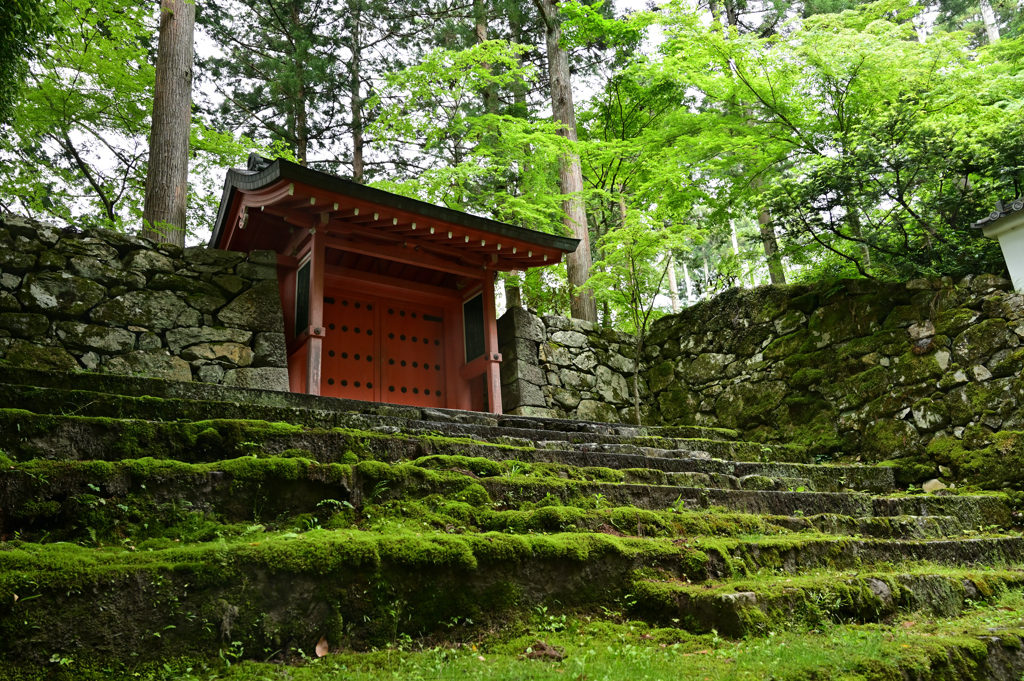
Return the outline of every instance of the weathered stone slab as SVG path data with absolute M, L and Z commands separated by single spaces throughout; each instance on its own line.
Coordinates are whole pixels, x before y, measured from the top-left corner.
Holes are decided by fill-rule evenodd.
M 265 366 L 270 367 L 287 368 L 287 349 L 284 334 L 275 332 L 263 332 L 256 334 L 253 345 L 254 356 L 253 365 L 257 367 Z
M 138 350 L 122 356 L 112 358 L 102 365 L 102 370 L 108 373 L 178 381 L 192 381 L 192 376 L 191 368 L 188 363 L 179 357 L 169 355 L 166 351 L 156 350 Z
M 497 325 L 499 344 L 503 345 L 509 343 L 514 339 L 524 339 L 537 343 L 541 343 L 547 340 L 545 328 L 540 319 L 519 307 L 512 307 L 498 320 Z
M 190 361 L 201 360 L 231 365 L 238 367 L 246 367 L 252 364 L 253 352 L 248 346 L 236 343 L 202 343 L 185 348 L 181 353 L 182 358 Z
M 12 312 L 0 314 L 0 328 L 10 332 L 13 336 L 26 339 L 37 340 L 43 338 L 49 329 L 50 323 L 47 317 L 41 314 Z
M 288 375 L 287 369 L 271 367 L 260 367 L 256 368 L 245 368 L 233 369 L 227 372 L 222 381 L 224 385 L 245 388 L 287 392 L 289 388 Z
M 183 326 L 198 326 L 201 321 L 200 313 L 191 309 L 174 293 L 167 291 L 158 291 L 142 290 L 127 293 L 97 307 L 90 316 L 93 321 L 112 325 L 127 326 L 133 325 L 153 329 L 170 329 Z
M 75 371 L 81 368 L 75 359 L 61 346 L 43 346 L 24 340 L 18 339 L 13 341 L 5 355 L 5 359 L 11 366 L 50 371 Z
M 26 276 L 18 295 L 19 301 L 29 310 L 43 312 L 57 317 L 74 319 L 82 316 L 106 298 L 106 289 L 98 283 L 63 272 L 48 272 L 38 273 L 34 272 Z
M 167 345 L 173 354 L 179 354 L 183 348 L 200 343 L 235 343 L 248 344 L 253 334 L 249 331 L 229 328 L 204 326 L 200 327 L 174 328 L 166 332 Z
M 259 282 L 250 289 L 239 296 L 218 313 L 217 318 L 223 325 L 255 331 L 278 332 L 283 334 L 283 316 L 281 308 L 277 282 L 268 280 Z
M 523 406 L 533 406 L 546 407 L 547 403 L 542 392 L 540 387 L 522 380 L 516 380 L 508 384 L 502 386 L 502 400 L 503 408 L 513 409 Z
M 92 351 L 107 355 L 127 353 L 134 349 L 136 341 L 135 334 L 124 329 L 66 321 L 57 323 L 57 336 L 66 348 L 73 350 Z

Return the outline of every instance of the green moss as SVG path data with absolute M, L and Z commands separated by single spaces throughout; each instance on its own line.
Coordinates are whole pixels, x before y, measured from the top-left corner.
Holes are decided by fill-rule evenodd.
M 795 354 L 807 341 L 809 337 L 809 333 L 806 329 L 802 329 L 792 334 L 781 337 L 775 340 L 764 349 L 762 353 L 765 358 L 772 360 L 786 359 Z
M 790 386 L 795 389 L 799 390 L 803 390 L 822 381 L 826 376 L 826 372 L 821 369 L 809 367 L 802 367 L 794 373 L 790 380 Z
M 1006 431 L 991 433 L 976 427 L 966 432 L 962 440 L 951 437 L 934 438 L 926 451 L 932 460 L 950 467 L 958 478 L 983 489 L 1024 488 L 1024 432 Z

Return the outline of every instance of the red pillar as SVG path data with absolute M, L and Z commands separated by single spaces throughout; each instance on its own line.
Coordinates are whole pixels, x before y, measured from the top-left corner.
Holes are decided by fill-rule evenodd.
M 500 377 L 500 361 L 501 357 L 498 351 L 494 282 L 493 272 L 488 271 L 483 281 L 483 289 L 482 293 L 484 310 L 486 360 L 487 358 L 486 381 L 488 392 L 488 402 L 491 413 L 502 414 L 501 386 Z
M 309 336 L 307 343 L 306 390 L 307 394 L 321 395 L 321 369 L 322 341 L 325 331 L 323 326 L 324 270 L 325 249 L 322 232 L 317 232 L 312 235 L 310 269 Z

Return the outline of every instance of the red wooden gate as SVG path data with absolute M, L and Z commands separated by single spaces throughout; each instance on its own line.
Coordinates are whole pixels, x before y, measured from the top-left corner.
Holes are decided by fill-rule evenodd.
M 327 396 L 438 408 L 445 408 L 445 344 L 443 330 L 443 309 L 364 295 L 345 295 L 338 292 L 329 292 L 324 298 L 323 317 L 326 329 L 323 347 L 321 393 Z
M 382 300 L 382 401 L 435 408 L 445 407 L 445 349 L 443 333 L 443 313 L 441 309 L 417 304 L 413 305 L 394 300 Z
M 374 297 L 335 294 L 324 296 L 323 319 L 326 326 L 322 360 L 321 393 L 328 396 L 375 401 L 380 401 L 379 376 L 380 355 L 379 350 L 379 303 Z

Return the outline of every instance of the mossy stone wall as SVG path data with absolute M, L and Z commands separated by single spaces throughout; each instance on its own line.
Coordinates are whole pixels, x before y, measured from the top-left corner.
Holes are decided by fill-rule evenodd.
M 516 306 L 508 310 L 498 321 L 499 346 L 503 360 L 501 368 L 503 410 L 514 415 L 578 419 L 588 421 L 632 423 L 636 421 L 633 405 L 635 343 L 632 336 L 580 320 L 549 316 L 538 317 Z
M 809 286 L 773 286 L 732 290 L 653 323 L 641 364 L 640 389 L 644 424 L 736 428 L 747 441 L 804 445 L 821 455 L 843 453 L 870 462 L 925 455 L 947 439 L 992 444 L 972 432 L 1024 431 L 1024 345 L 1024 296 L 1012 292 L 1009 280 L 984 274 L 954 282 L 949 278 L 893 284 L 852 279 Z M 498 339 L 505 355 L 506 407 L 518 412 L 602 421 L 632 421 L 632 337 L 574 320 L 535 316 L 516 308 L 503 316 Z M 626 390 L 618 399 L 608 399 L 596 372 L 617 374 Z M 589 387 L 575 388 L 565 380 L 567 372 L 586 375 Z M 580 357 L 595 358 L 586 372 L 579 369 Z M 581 413 L 585 399 L 598 404 Z
M 844 453 L 872 461 L 919 456 L 938 438 L 962 439 L 971 429 L 1020 430 L 1024 424 L 1024 382 L 1020 379 L 1024 358 L 1024 296 L 1012 292 L 1009 280 L 983 274 L 955 283 L 948 278 L 895 284 L 850 280 L 812 286 L 784 286 L 732 291 L 654 323 L 645 360 L 647 418 L 652 423 L 713 425 L 738 429 L 750 440 L 804 444 L 821 453 Z
M 85 370 L 278 390 L 288 390 L 283 318 L 277 285 L 276 256 L 272 251 L 254 251 L 249 254 L 196 247 L 184 249 L 106 230 L 69 231 L 17 216 L 0 216 L 0 361 L 10 366 L 59 371 Z

